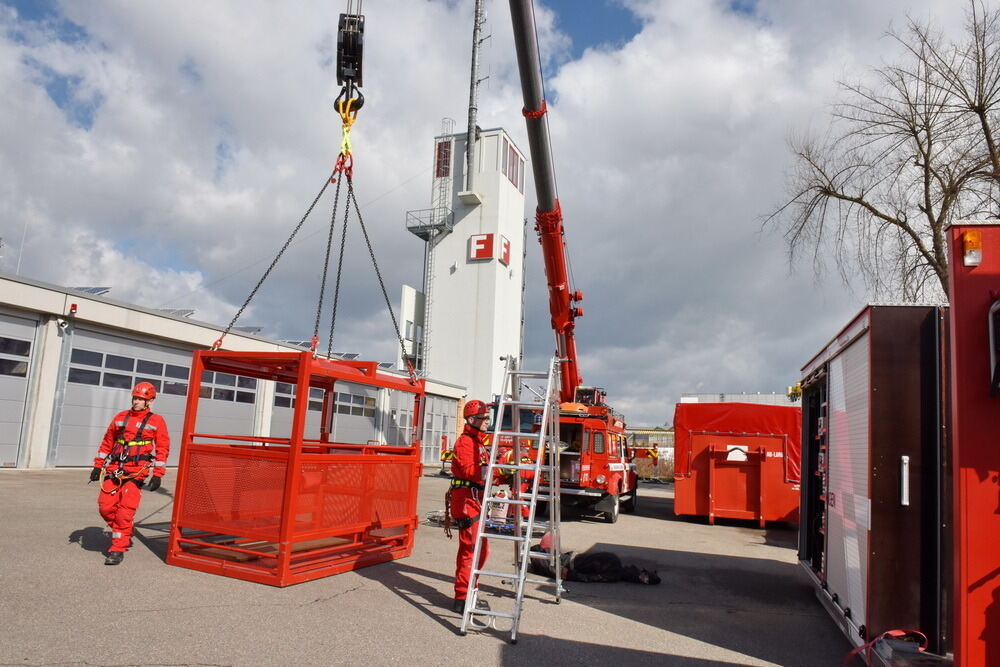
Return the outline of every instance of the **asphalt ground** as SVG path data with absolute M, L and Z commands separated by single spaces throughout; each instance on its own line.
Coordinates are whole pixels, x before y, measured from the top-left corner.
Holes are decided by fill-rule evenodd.
M 107 539 L 96 506 L 97 485 L 87 485 L 89 470 L 0 471 L 0 665 L 21 665 L 799 665 L 815 667 L 838 665 L 851 647 L 821 607 L 796 561 L 794 529 L 780 525 L 763 530 L 739 521 L 712 525 L 673 517 L 671 485 L 642 485 L 637 514 L 623 514 L 616 525 L 580 518 L 562 523 L 563 548 L 581 551 L 593 548 L 615 551 L 623 561 L 658 570 L 661 585 L 569 583 L 561 604 L 555 604 L 550 589 L 532 586 L 525 599 L 517 643 L 509 643 L 509 632 L 488 630 L 459 635 L 460 616 L 450 611 L 457 539 L 449 541 L 438 526 L 420 525 L 411 557 L 283 589 L 165 565 L 166 529 L 172 509 L 173 469 L 158 492 L 144 492 L 134 544 L 121 566 L 103 566 Z M 447 479 L 429 474 L 420 480 L 419 518 L 442 508 Z M 513 548 L 494 542 L 488 568 L 509 568 Z M 497 610 L 507 602 L 489 591 L 485 596 Z

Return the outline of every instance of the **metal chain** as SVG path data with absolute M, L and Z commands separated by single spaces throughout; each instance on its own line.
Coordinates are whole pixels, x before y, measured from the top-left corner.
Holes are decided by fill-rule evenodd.
M 302 218 L 296 226 L 266 271 L 250 293 L 246 300 L 232 319 L 222 334 L 215 342 L 212 347 L 213 350 L 220 348 L 224 337 L 229 333 L 234 325 L 276 265 L 324 193 L 336 172 L 333 172 L 325 178 L 323 186 L 311 204 Z
M 340 246 L 334 298 L 329 334 L 328 347 L 328 357 L 332 357 L 333 341 L 333 337 L 336 321 L 340 290 L 346 240 L 348 224 L 349 204 L 345 203 L 345 207 L 341 241 Z M 348 181 L 350 185 L 350 179 Z
M 352 179 L 348 176 L 348 206 L 353 203 L 365 240 L 373 266 L 391 318 L 404 361 L 406 357 L 405 345 L 383 280 L 376 260 L 373 248 L 354 193 Z M 410 379 L 412 383 L 416 383 L 417 379 L 412 365 L 407 361 L 407 368 Z
M 341 189 L 342 179 L 337 179 L 337 186 L 335 192 L 335 197 L 331 213 L 330 224 L 323 267 L 320 290 L 314 324 L 314 328 L 312 338 L 312 350 L 315 356 L 316 350 L 316 341 L 318 341 L 318 337 L 321 313 L 323 305 L 327 280 L 330 255 L 336 222 L 336 217 Z

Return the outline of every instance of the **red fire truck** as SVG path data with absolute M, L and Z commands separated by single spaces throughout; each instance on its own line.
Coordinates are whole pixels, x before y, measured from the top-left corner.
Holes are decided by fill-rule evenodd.
M 635 511 L 637 476 L 626 446 L 624 418 L 607 404 L 604 390 L 596 387 L 581 387 L 574 334 L 575 319 L 583 315 L 583 309 L 578 306 L 584 295 L 570 286 L 567 264 L 565 234 L 555 181 L 542 80 L 531 2 L 511 3 L 513 25 L 533 174 L 537 197 L 536 230 L 542 249 L 549 296 L 551 323 L 556 343 L 556 353 L 561 360 L 560 415 L 560 439 L 567 445 L 561 456 L 561 497 L 565 505 L 592 509 L 603 513 L 605 520 L 612 523 L 617 521 L 620 509 Z
M 600 512 L 606 522 L 615 523 L 621 511 L 634 512 L 637 506 L 637 475 L 635 465 L 630 461 L 637 456 L 649 457 L 650 449 L 635 451 L 626 444 L 625 423 L 623 417 L 606 404 L 604 390 L 596 387 L 577 387 L 576 402 L 562 402 L 560 413 L 560 439 L 562 443 L 560 487 L 563 506 L 583 511 Z M 520 431 L 530 433 L 537 415 L 522 409 Z M 538 444 L 530 439 L 522 439 L 521 444 L 522 455 L 534 459 L 538 450 L 527 449 Z M 502 430 L 511 430 L 511 416 L 509 409 L 504 416 Z M 510 450 L 513 444 L 509 436 L 498 443 L 502 450 Z

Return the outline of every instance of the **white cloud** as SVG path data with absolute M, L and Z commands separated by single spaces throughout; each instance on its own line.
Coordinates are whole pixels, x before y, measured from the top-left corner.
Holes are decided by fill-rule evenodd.
M 780 235 L 759 233 L 759 217 L 781 198 L 789 131 L 822 125 L 839 77 L 859 75 L 893 55 L 892 43 L 881 36 L 891 20 L 900 25 L 907 11 L 957 27 L 962 19 L 952 0 L 887 1 L 759 0 L 752 14 L 729 11 L 726 1 L 629 0 L 643 30 L 625 45 L 586 50 L 576 61 L 543 2 L 536 15 L 547 72 L 555 163 L 577 290 L 588 293 L 578 331 L 582 375 L 605 388 L 632 423 L 664 423 L 681 391 L 779 391 L 796 379 L 797 370 L 862 304 L 834 281 L 816 284 L 808 271 L 790 276 Z M 0 7 L 0 234 L 5 241 L 3 268 L 11 272 L 19 252 L 25 276 L 68 285 L 111 284 L 113 297 L 153 307 L 195 307 L 199 318 L 227 324 L 321 187 L 338 151 L 342 129 L 333 111 L 336 10 L 309 2 L 106 2 L 60 4 L 62 14 L 85 29 L 90 39 L 61 43 L 53 26 L 19 21 L 9 7 Z M 464 125 L 468 94 L 472 1 L 366 3 L 365 106 L 352 133 L 357 158 L 356 191 L 393 300 L 401 282 L 419 283 L 422 243 L 404 230 L 404 212 L 428 206 L 432 141 L 445 115 Z M 239 324 L 266 324 L 275 336 L 306 339 L 311 333 L 331 200 L 327 198 L 304 228 Z M 335 346 L 379 359 L 394 359 L 396 342 L 357 227 L 351 229 Z M 483 64 L 490 77 L 480 95 L 480 126 L 504 126 L 527 149 L 507 5 L 493 1 Z M 527 353 L 537 360 L 552 348 L 540 260 L 529 245 Z M 76 98 L 101 101 L 88 131 L 52 102 L 31 62 L 77 79 Z

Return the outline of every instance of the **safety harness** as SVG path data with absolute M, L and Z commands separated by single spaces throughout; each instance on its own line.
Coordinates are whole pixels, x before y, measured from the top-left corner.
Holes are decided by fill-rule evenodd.
M 475 524 L 481 518 L 481 513 L 472 517 L 454 518 L 451 515 L 451 498 L 453 490 L 459 488 L 468 488 L 473 490 L 473 496 L 476 496 L 475 491 L 484 491 L 484 484 L 462 479 L 452 479 L 451 484 L 445 495 L 445 514 L 443 527 L 446 535 L 450 540 L 452 537 L 451 529 L 452 524 L 460 530 L 465 530 Z
M 445 496 L 445 514 L 443 526 L 445 534 L 450 540 L 453 536 L 451 530 L 452 524 L 460 530 L 468 529 L 480 519 L 481 513 L 472 517 L 456 518 L 451 517 L 451 495 L 454 490 L 460 488 L 469 488 L 473 493 L 473 498 L 477 496 L 477 491 L 482 492 L 485 488 L 482 483 L 463 479 L 453 478 Z M 454 461 L 455 455 L 453 450 L 447 450 L 442 456 L 442 460 Z M 489 436 L 487 435 L 479 444 L 481 450 L 485 448 Z
M 147 409 L 147 413 L 139 424 L 133 440 L 124 440 L 125 430 L 128 423 L 128 416 L 123 420 L 116 437 L 114 446 L 105 458 L 100 477 L 101 492 L 113 494 L 118 492 L 124 483 L 131 480 L 138 486 L 142 484 L 138 477 L 146 473 L 155 459 L 155 440 L 143 440 L 142 436 L 148 422 L 154 414 Z M 125 463 L 137 464 L 143 461 L 147 462 L 145 466 L 131 474 L 127 474 L 124 468 Z M 153 446 L 153 452 L 146 454 L 129 454 L 130 450 L 135 452 L 137 448 L 148 445 Z M 107 468 L 113 462 L 118 462 L 118 466 L 108 478 Z M 112 489 L 106 489 L 104 483 L 106 478 L 111 480 L 113 484 Z

